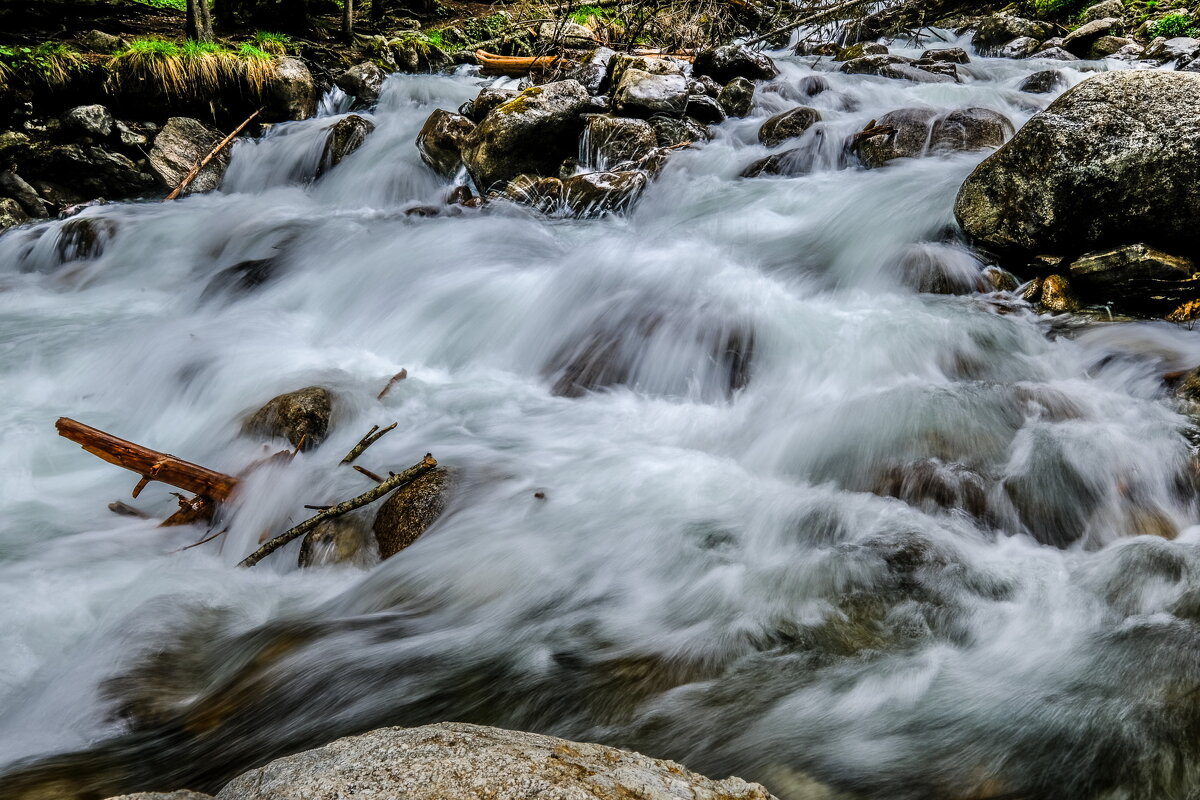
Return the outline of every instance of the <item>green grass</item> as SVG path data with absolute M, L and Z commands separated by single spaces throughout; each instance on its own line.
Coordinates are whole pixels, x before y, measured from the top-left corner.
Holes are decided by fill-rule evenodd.
M 1150 26 L 1149 33 L 1152 38 L 1161 37 L 1169 38 L 1182 37 L 1193 37 L 1197 35 L 1198 30 L 1189 14 L 1173 13 L 1165 16 L 1154 23 Z
M 126 49 L 114 55 L 109 64 L 111 83 L 116 86 L 127 85 L 151 86 L 168 95 L 207 98 L 232 84 L 259 96 L 275 77 L 274 55 L 251 43 L 245 43 L 235 50 L 221 44 L 188 40 L 181 45 L 158 37 L 142 37 L 131 41 Z
M 580 24 L 585 24 L 592 19 L 604 20 L 614 17 L 616 13 L 612 10 L 589 5 L 584 5 L 569 14 L 568 18 L 573 22 Z
M 446 33 L 440 29 L 432 29 L 425 32 L 426 37 L 430 43 L 441 49 L 446 49 L 449 45 L 446 38 Z
M 1083 10 L 1086 5 L 1093 4 L 1087 0 L 1033 0 L 1032 4 L 1035 15 L 1041 18 L 1062 18 L 1069 17 Z
M 237 55 L 244 59 L 253 60 L 264 60 L 269 61 L 273 59 L 272 54 L 267 52 L 251 43 L 243 43 L 237 51 Z
M 10 47 L 0 47 L 0 87 L 8 86 L 14 79 L 21 78 L 27 81 L 36 81 L 52 86 L 59 86 L 68 82 L 74 75 L 87 69 L 88 63 L 81 54 L 68 45 L 56 42 L 46 42 L 35 47 L 14 46 Z
M 260 51 L 276 55 L 283 55 L 295 52 L 297 48 L 296 42 L 285 34 L 258 30 L 252 38 L 250 43 Z
M 180 11 L 186 11 L 186 0 L 132 0 L 139 4 L 159 8 Z

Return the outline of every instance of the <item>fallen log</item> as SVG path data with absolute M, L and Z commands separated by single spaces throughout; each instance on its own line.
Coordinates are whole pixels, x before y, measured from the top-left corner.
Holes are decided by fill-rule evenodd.
M 150 449 L 63 416 L 55 424 L 60 435 L 81 445 L 83 449 L 104 460 L 140 475 L 141 479 L 133 490 L 132 496 L 136 498 L 150 481 L 162 482 L 214 501 L 223 502 L 231 496 L 239 484 L 237 478 L 180 459 L 175 456 Z
M 484 50 L 480 49 L 475 51 L 475 55 L 481 68 L 481 72 L 485 74 L 502 75 L 517 77 L 523 76 L 535 68 L 544 69 L 564 68 L 573 63 L 567 59 L 557 56 L 504 56 L 490 53 Z
M 239 563 L 239 567 L 252 567 L 268 555 L 293 540 L 307 533 L 325 520 L 340 516 L 381 498 L 398 488 L 412 482 L 421 476 L 437 467 L 437 462 L 431 454 L 427 454 L 421 462 L 398 474 L 393 475 L 372 489 L 356 497 L 336 505 L 321 512 L 268 541 L 257 550 Z

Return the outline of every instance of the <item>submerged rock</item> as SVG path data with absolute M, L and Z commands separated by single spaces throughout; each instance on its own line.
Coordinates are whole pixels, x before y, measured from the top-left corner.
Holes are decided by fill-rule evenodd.
M 448 495 L 454 484 L 450 472 L 443 467 L 438 467 L 422 475 L 412 482 L 394 491 L 378 510 L 372 526 L 380 557 L 385 560 L 415 542 L 444 512 Z
M 376 556 L 368 534 L 368 528 L 357 515 L 344 515 L 323 521 L 303 538 L 298 559 L 298 567 L 305 568 L 332 565 L 368 566 L 375 560 Z
M 1070 274 L 1082 293 L 1095 303 L 1111 304 L 1121 310 L 1166 311 L 1189 299 L 1200 297 L 1200 268 L 1190 259 L 1169 254 L 1143 244 L 1138 244 L 1089 253 L 1073 261 L 1069 266 Z
M 1194 178 L 1200 171 L 1200 120 L 1193 111 L 1200 96 L 1200 75 L 1176 72 L 1125 70 L 1103 73 L 1076 86 L 1027 123 L 1007 144 L 980 164 L 962 185 L 955 206 L 956 217 L 968 236 L 994 249 L 1033 252 L 1070 252 L 1135 242 L 1191 253 L 1200 243 L 1200 187 Z
M 594 172 L 574 176 L 562 181 L 564 203 L 576 216 L 596 216 L 625 210 L 638 198 L 648 183 L 646 174 L 639 171 L 623 171 L 619 172 Z
M 620 164 L 640 161 L 658 146 L 655 129 L 645 120 L 597 115 L 587 116 L 585 130 L 586 154 L 589 162 L 603 168 Z
M 475 130 L 475 124 L 465 116 L 441 109 L 437 109 L 429 116 L 418 134 L 416 142 L 422 161 L 436 172 L 446 177 L 453 177 L 463 164 L 462 149 L 471 133 Z
M 373 62 L 367 61 L 351 67 L 335 79 L 334 83 L 347 94 L 355 98 L 355 106 L 361 108 L 373 105 L 379 100 L 381 89 L 386 76 L 383 70 Z
M 165 188 L 172 189 L 180 183 L 196 163 L 205 157 L 224 137 L 221 133 L 206 126 L 197 120 L 184 117 L 172 117 L 155 137 L 148 159 L 151 167 Z M 184 195 L 208 192 L 219 188 L 229 163 L 230 153 L 227 147 L 204 167 L 189 186 L 183 191 Z
M 760 143 L 769 147 L 774 147 L 790 139 L 800 136 L 811 127 L 822 119 L 820 112 L 812 108 L 801 106 L 771 117 L 759 128 L 758 137 Z
M 218 800 L 327 800 L 355 796 L 441 800 L 527 800 L 534 796 L 551 800 L 752 800 L 774 800 L 764 787 L 733 778 L 716 781 L 691 772 L 680 765 L 601 745 L 578 743 L 543 735 L 457 723 L 442 723 L 416 728 L 388 728 L 336 741 L 323 747 L 276 760 L 230 781 L 218 795 Z
M 323 442 L 328 432 L 332 410 L 332 395 L 325 388 L 313 386 L 276 396 L 269 401 L 243 424 L 244 434 L 286 438 L 295 447 L 305 450 L 314 449 Z
M 347 157 L 359 149 L 365 142 L 367 136 L 375 130 L 375 124 L 369 120 L 357 115 L 349 115 L 330 127 L 322 154 L 318 171 L 318 176 L 338 165 Z
M 1061 70 L 1044 70 L 1029 75 L 1018 87 L 1020 91 L 1037 94 L 1051 93 L 1067 86 L 1067 78 Z
M 927 60 L 957 64 L 966 64 L 970 62 L 970 58 L 964 49 L 959 47 L 952 47 L 948 48 L 934 49 L 927 50 L 921 55 L 921 60 Z
M 697 54 L 693 66 L 694 73 L 698 75 L 708 75 L 723 84 L 737 77 L 741 77 L 751 80 L 769 80 L 779 75 L 779 71 L 772 60 L 764 54 L 742 45 L 731 44 L 703 51 Z

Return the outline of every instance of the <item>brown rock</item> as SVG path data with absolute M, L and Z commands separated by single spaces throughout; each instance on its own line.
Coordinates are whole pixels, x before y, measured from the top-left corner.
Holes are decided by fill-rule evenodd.
M 252 415 L 243 426 L 243 432 L 252 435 L 279 436 L 288 439 L 294 447 L 299 447 L 303 450 L 310 450 L 322 444 L 328 431 L 332 409 L 332 398 L 327 389 L 315 386 L 276 396 Z
M 373 531 L 378 545 L 380 558 L 386 559 L 410 545 L 426 531 L 445 511 L 447 497 L 454 483 L 451 473 L 443 467 L 438 467 L 392 493 L 378 511 L 373 524 Z

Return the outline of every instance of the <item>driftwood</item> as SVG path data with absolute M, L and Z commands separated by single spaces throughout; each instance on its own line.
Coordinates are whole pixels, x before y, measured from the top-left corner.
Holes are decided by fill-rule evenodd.
M 475 55 L 481 68 L 482 74 L 503 75 L 518 77 L 523 76 L 535 68 L 546 69 L 565 68 L 574 63 L 567 59 L 557 56 L 504 56 L 490 53 L 484 50 L 480 49 L 475 51 Z
M 397 427 L 398 423 L 393 423 L 381 431 L 377 425 L 372 428 L 346 456 L 342 459 L 341 464 L 351 464 L 369 447 L 386 434 Z
M 431 454 L 427 454 L 421 462 L 398 474 L 392 476 L 364 494 L 343 502 L 321 512 L 268 541 L 238 565 L 244 567 L 251 567 L 276 550 L 313 529 L 323 521 L 340 516 L 377 500 L 398 488 L 412 482 L 424 474 L 436 468 L 437 462 Z
M 165 199 L 169 201 L 178 198 L 181 194 L 196 178 L 203 169 L 232 142 L 237 135 L 263 110 L 259 109 L 254 112 L 232 132 L 212 149 L 208 154 L 196 163 L 180 182 Z
M 390 391 L 396 383 L 407 378 L 408 373 L 405 367 L 393 376 L 377 396 L 377 400 L 382 400 Z
M 191 498 L 179 493 L 172 493 L 177 497 L 180 508 L 163 522 L 158 527 L 169 527 L 192 524 L 198 522 L 211 523 L 215 510 L 215 503 L 208 498 L 200 495 Z
M 60 435 L 79 444 L 87 451 L 106 461 L 139 474 L 141 478 L 131 494 L 135 499 L 151 480 L 168 484 L 216 502 L 226 501 L 240 484 L 237 478 L 180 459 L 175 456 L 150 449 L 63 416 L 55 424 Z
M 822 8 L 812 13 L 756 37 L 744 41 L 744 46 L 753 46 L 773 39 L 779 35 L 788 32 L 804 25 L 824 20 L 842 11 L 856 7 L 863 7 L 869 4 L 861 0 L 847 0 Z

